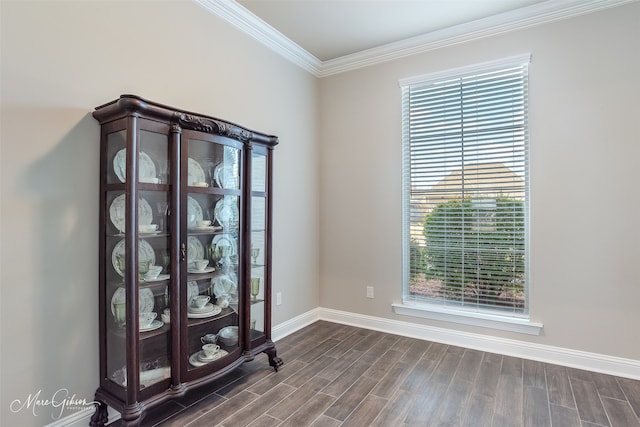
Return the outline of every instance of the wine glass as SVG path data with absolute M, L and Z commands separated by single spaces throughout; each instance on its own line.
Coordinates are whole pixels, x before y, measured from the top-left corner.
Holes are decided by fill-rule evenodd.
M 260 289 L 260 278 L 251 278 L 251 289 L 252 301 L 256 302 L 257 301 L 257 297 L 259 293 Z
M 251 249 L 250 254 L 253 260 L 253 262 L 254 266 L 257 262 L 257 258 L 259 254 L 260 250 L 260 248 L 256 248 L 252 246 Z

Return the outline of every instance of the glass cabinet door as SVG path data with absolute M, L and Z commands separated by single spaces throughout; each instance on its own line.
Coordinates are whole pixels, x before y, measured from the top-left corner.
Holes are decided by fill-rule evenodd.
M 186 318 L 187 371 L 194 371 L 199 368 L 208 369 L 223 364 L 225 357 L 237 357 L 239 350 L 239 291 L 240 211 L 241 146 L 235 142 L 209 135 L 186 132 L 183 136 L 183 151 L 189 153 L 183 161 L 183 176 L 186 180 L 186 199 L 184 233 L 186 237 L 186 289 L 184 293 L 184 310 Z
M 107 153 L 104 224 L 104 256 L 107 261 L 103 270 L 104 278 L 106 372 L 108 379 L 123 391 L 134 381 L 138 381 L 140 391 L 171 377 L 170 359 L 171 355 L 170 328 L 162 314 L 168 303 L 171 272 L 169 222 L 169 148 L 167 127 L 150 122 L 148 128 L 129 133 L 137 136 L 136 144 L 126 144 L 127 131 L 123 129 L 107 132 L 105 149 Z M 129 183 L 127 158 L 130 154 L 138 156 L 138 179 Z M 132 362 L 127 360 L 127 349 L 133 346 L 139 349 L 139 364 L 137 372 L 131 372 Z M 132 300 L 138 300 L 138 307 L 131 307 L 127 304 Z M 134 145 L 138 148 L 137 152 L 129 152 Z
M 250 254 L 251 275 L 249 283 L 251 313 L 250 314 L 250 341 L 263 337 L 265 333 L 266 311 L 266 294 L 268 275 L 266 270 L 267 250 L 267 217 L 268 213 L 267 206 L 267 153 L 262 147 L 256 146 L 252 153 L 251 190 L 251 222 L 250 237 L 251 241 Z

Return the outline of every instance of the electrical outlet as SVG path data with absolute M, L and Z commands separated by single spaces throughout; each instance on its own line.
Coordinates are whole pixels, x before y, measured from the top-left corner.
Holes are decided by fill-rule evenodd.
M 371 286 L 367 286 L 366 289 L 366 297 L 369 298 L 374 298 L 374 288 Z
M 282 303 L 282 296 L 281 292 L 277 292 L 276 295 L 276 305 L 281 305 Z

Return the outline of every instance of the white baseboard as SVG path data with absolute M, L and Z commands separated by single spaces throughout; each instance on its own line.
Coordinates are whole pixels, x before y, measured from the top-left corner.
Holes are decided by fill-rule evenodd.
M 599 354 L 508 339 L 395 320 L 324 308 L 319 307 L 272 327 L 272 340 L 277 341 L 319 320 L 343 324 L 393 334 L 495 353 L 603 373 L 632 379 L 640 380 L 640 361 Z M 49 427 L 72 427 L 87 426 L 94 411 L 91 407 L 46 425 Z M 120 414 L 109 407 L 109 422 L 120 419 Z
M 319 320 L 320 316 L 321 308 L 316 308 L 272 327 L 272 339 L 274 342 L 291 334 L 302 328 L 311 324 Z
M 95 407 L 89 407 L 80 411 L 79 411 L 48 424 L 44 427 L 85 427 L 89 426 L 91 418 L 95 412 Z M 121 419 L 121 414 L 110 407 L 108 407 L 108 417 L 109 423 Z
M 628 378 L 640 380 L 640 360 L 628 359 L 612 356 L 533 343 L 466 332 L 359 314 L 324 308 L 319 308 L 319 319 L 342 324 L 399 335 L 500 354 L 544 362 Z

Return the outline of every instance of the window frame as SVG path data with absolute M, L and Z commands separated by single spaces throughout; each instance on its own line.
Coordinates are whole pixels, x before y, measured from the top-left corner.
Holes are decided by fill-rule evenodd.
M 528 95 L 528 84 L 525 88 L 527 97 L 525 101 L 524 150 L 525 176 L 524 214 L 525 226 L 524 235 L 525 241 L 524 264 L 525 283 L 524 296 L 525 300 L 522 312 L 506 311 L 502 309 L 483 306 L 470 306 L 450 304 L 440 304 L 423 299 L 409 298 L 410 272 L 411 212 L 410 140 L 409 135 L 408 112 L 405 103 L 405 92 L 413 85 L 420 85 L 452 79 L 519 66 L 526 67 L 528 80 L 528 67 L 531 61 L 531 53 L 498 60 L 399 80 L 399 85 L 402 91 L 402 249 L 402 304 L 392 304 L 395 313 L 399 314 L 492 328 L 537 335 L 542 328 L 542 323 L 531 322 L 530 290 L 531 286 L 529 265 L 530 245 L 529 228 L 530 224 L 529 205 L 529 152 Z M 461 163 L 461 167 L 465 167 L 465 163 Z

